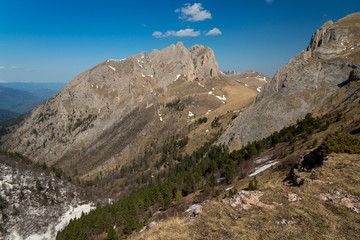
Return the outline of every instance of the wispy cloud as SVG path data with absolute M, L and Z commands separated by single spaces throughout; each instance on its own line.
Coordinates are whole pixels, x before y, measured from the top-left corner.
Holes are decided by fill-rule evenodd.
M 13 69 L 17 69 L 20 67 L 14 66 L 7 67 L 5 66 L 0 66 L 0 70 L 3 69 L 10 69 L 8 68 Z
M 156 31 L 151 35 L 157 38 L 170 37 L 168 36 L 185 37 L 196 37 L 200 35 L 200 31 L 194 31 L 194 29 L 193 29 L 187 28 L 189 29 L 182 29 L 178 31 L 168 31 L 164 33 L 163 33 L 159 31 Z
M 266 2 L 266 3 L 270 4 L 274 2 L 276 0 L 265 0 Z
M 188 3 L 184 5 L 186 6 L 180 9 L 176 9 L 175 12 L 181 12 L 181 14 L 179 17 L 180 19 L 184 19 L 187 21 L 195 22 L 196 21 L 203 21 L 207 19 L 211 19 L 212 18 L 211 13 L 203 8 L 201 3 L 195 3 L 192 5 Z
M 221 35 L 222 33 L 219 29 L 215 27 L 216 28 L 214 28 L 205 34 L 207 36 L 212 36 Z

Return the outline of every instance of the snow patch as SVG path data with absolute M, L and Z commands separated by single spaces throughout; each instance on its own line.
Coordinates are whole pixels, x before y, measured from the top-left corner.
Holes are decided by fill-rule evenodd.
M 59 221 L 55 227 L 55 232 L 51 231 L 51 227 L 49 225 L 48 231 L 44 233 L 40 234 L 34 234 L 26 238 L 26 240 L 50 239 L 54 239 L 57 232 L 61 230 L 68 224 L 71 219 L 73 219 L 81 217 L 82 213 L 88 214 L 86 213 L 90 212 L 92 209 L 96 209 L 90 204 L 83 204 L 85 205 L 80 205 L 75 207 L 71 206 L 70 206 L 69 210 L 62 215 Z
M 208 94 L 211 95 L 214 93 L 211 91 L 209 91 Z
M 255 162 L 256 164 L 260 164 L 269 160 L 274 156 L 272 155 L 268 155 L 268 156 L 261 158 L 257 159 Z
M 146 77 L 144 76 L 146 75 L 142 74 L 141 73 L 142 77 Z
M 163 120 L 161 116 L 160 119 L 161 123 Z
M 182 74 L 178 74 L 177 76 L 176 74 L 176 79 L 173 81 L 177 81 L 181 75 Z
M 107 62 L 112 61 L 123 61 L 127 59 L 128 58 L 123 58 L 125 59 L 117 59 L 119 60 L 113 59 L 108 59 Z
M 206 115 L 210 113 L 212 110 L 208 110 L 206 113 Z
M 233 189 L 233 186 L 230 187 L 225 189 L 225 191 L 229 191 L 229 190 Z
M 222 97 L 218 96 L 216 96 L 219 100 L 224 101 L 226 101 L 226 97 L 223 95 Z
M 208 129 L 204 132 L 208 133 L 210 131 Z
M 148 226 L 150 228 L 156 225 L 157 223 L 158 225 L 158 221 L 153 221 L 149 223 Z
M 189 110 L 188 117 L 194 117 L 194 114 L 190 111 Z
M 201 204 L 199 203 L 198 203 L 191 205 L 185 212 L 187 213 L 201 206 Z
M 279 161 L 273 162 L 275 161 L 270 161 L 269 163 L 265 165 L 260 167 L 256 167 L 255 169 L 255 173 L 254 171 L 253 173 L 249 175 L 251 177 L 256 175 L 264 171 L 272 166 L 277 164 L 278 162 Z
M 108 64 L 109 68 L 110 68 L 114 71 L 115 71 L 117 70 L 113 67 L 109 65 Z
M 261 90 L 258 86 L 257 91 L 260 92 L 261 92 Z
M 216 88 L 212 88 L 213 92 L 215 89 Z

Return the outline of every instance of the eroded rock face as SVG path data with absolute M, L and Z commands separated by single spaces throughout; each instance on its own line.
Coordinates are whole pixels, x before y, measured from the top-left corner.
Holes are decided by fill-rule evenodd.
M 353 69 L 360 65 L 360 44 L 358 32 L 360 31 L 360 13 L 356 13 L 348 16 L 338 21 L 337 23 L 327 22 L 312 36 L 311 41 L 307 49 L 292 59 L 282 68 L 278 70 L 270 82 L 266 85 L 264 90 L 257 97 L 255 103 L 240 116 L 234 120 L 231 125 L 220 138 L 220 142 L 232 146 L 236 144 L 245 145 L 249 142 L 265 137 L 289 124 L 296 122 L 297 119 L 302 119 L 308 113 L 313 111 L 315 107 L 327 101 L 332 94 L 349 82 L 349 76 L 353 79 L 357 79 L 357 75 Z M 322 109 L 320 113 L 324 113 L 330 109 Z M 354 74 L 349 74 L 352 70 Z
M 150 126 L 158 119 L 158 111 L 163 106 L 159 101 L 166 91 L 167 86 L 178 79 L 185 81 L 193 81 L 200 78 L 211 79 L 218 77 L 219 69 L 213 51 L 208 47 L 196 45 L 188 49 L 180 42 L 161 51 L 155 50 L 149 55 L 144 52 L 121 60 L 115 60 L 109 59 L 75 77 L 68 85 L 45 103 L 35 108 L 23 125 L 13 134 L 11 139 L 6 142 L 4 148 L 9 151 L 19 152 L 37 161 L 44 162 L 51 164 L 57 163 L 61 167 L 85 169 L 91 169 L 99 162 L 109 158 L 115 154 L 122 154 L 129 150 L 130 145 L 149 133 Z

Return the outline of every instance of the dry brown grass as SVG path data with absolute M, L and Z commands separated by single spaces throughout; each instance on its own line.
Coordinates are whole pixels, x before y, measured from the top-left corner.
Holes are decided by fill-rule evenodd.
M 135 233 L 128 239 L 145 239 L 149 240 L 168 239 L 188 239 L 189 234 L 189 230 L 187 227 L 189 224 L 185 222 L 185 220 L 184 219 L 176 218 L 170 218 L 164 221 L 163 221 L 151 228 L 151 235 Z
M 187 222 L 183 217 L 173 218 L 162 221 L 157 225 L 144 233 L 133 235 L 131 239 L 360 239 L 360 215 L 345 207 L 331 202 L 324 202 L 315 196 L 338 188 L 356 196 L 360 196 L 360 155 L 332 154 L 329 160 L 320 168 L 315 169 L 311 172 L 302 172 L 303 177 L 332 182 L 332 184 L 328 184 L 312 182 L 299 187 L 290 187 L 283 185 L 282 181 L 288 172 L 280 170 L 275 166 L 257 176 L 260 188 L 265 193 L 261 200 L 267 204 L 276 204 L 276 209 L 272 210 L 255 207 L 247 211 L 238 212 L 225 203 L 214 201 L 204 206 L 202 214 L 192 222 Z M 287 193 L 296 193 L 302 198 L 302 202 L 292 203 L 287 200 Z M 239 190 L 246 187 L 251 178 L 247 178 L 234 184 Z M 290 226 L 279 223 L 284 219 L 294 221 L 296 225 Z

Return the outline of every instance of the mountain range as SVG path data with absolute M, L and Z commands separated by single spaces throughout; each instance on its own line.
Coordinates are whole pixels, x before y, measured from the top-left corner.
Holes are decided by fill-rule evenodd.
M 253 102 L 257 92 L 243 86 L 220 72 L 213 51 L 208 47 L 196 45 L 188 49 L 180 42 L 161 51 L 155 50 L 149 55 L 144 52 L 121 60 L 107 60 L 74 78 L 67 86 L 42 105 L 36 108 L 25 122 L 4 145 L 8 150 L 20 152 L 33 159 L 60 167 L 67 171 L 77 169 L 80 173 L 90 177 L 128 163 L 141 154 L 152 144 L 160 145 L 172 137 L 182 138 L 189 135 L 191 148 L 186 151 L 191 152 L 217 133 L 221 124 L 226 127 L 228 121 Z M 206 118 L 208 122 L 204 124 L 197 123 L 199 118 Z M 211 122 L 218 118 L 218 126 L 211 128 Z
M 44 102 L 54 94 L 61 89 L 67 84 L 63 83 L 33 83 L 13 82 L 9 82 L 3 83 L 3 81 L 0 85 L 0 121 L 4 121 L 17 116 L 21 114 L 30 113 L 33 108 Z M 10 111 L 12 113 L 9 115 Z

